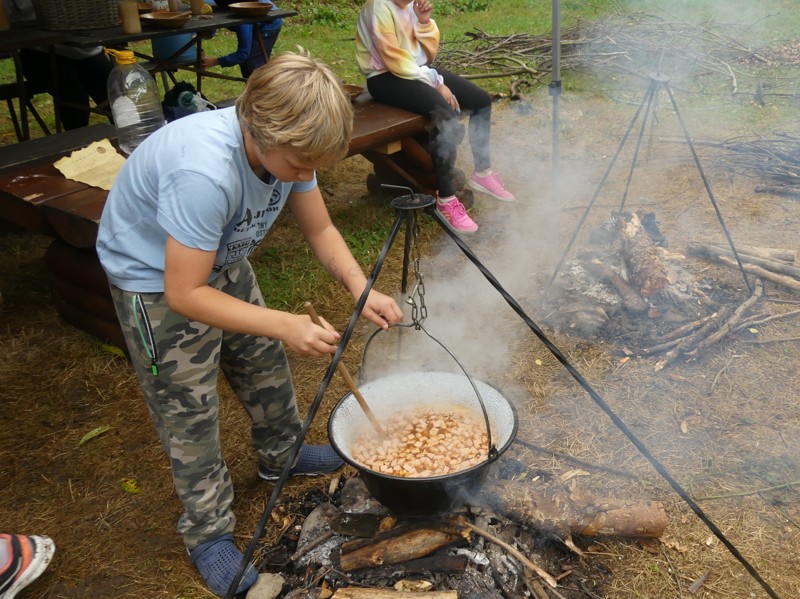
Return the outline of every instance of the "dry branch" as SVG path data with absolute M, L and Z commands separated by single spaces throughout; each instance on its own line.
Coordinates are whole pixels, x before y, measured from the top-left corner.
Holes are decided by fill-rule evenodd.
M 774 273 L 781 274 L 800 280 L 800 268 L 795 267 L 782 261 L 761 257 L 746 253 L 743 249 L 741 252 L 737 246 L 737 253 L 740 259 L 744 263 L 748 263 L 765 269 Z M 687 247 L 687 253 L 700 257 L 713 260 L 717 260 L 722 256 L 730 258 L 734 257 L 732 250 L 718 247 L 713 245 L 701 243 L 690 243 Z
M 631 75 L 647 82 L 655 64 L 660 65 L 663 71 L 686 74 L 687 79 L 713 75 L 725 79 L 732 94 L 737 92 L 740 78 L 756 79 L 756 72 L 748 72 L 743 69 L 754 58 L 762 62 L 769 62 L 737 40 L 736 32 L 708 23 L 697 25 L 654 14 L 636 13 L 611 14 L 604 18 L 585 22 L 561 28 L 561 69 L 575 71 Z M 478 29 L 465 33 L 464 38 L 442 43 L 436 63 L 470 79 L 510 77 L 533 83 L 546 80 L 552 71 L 552 40 L 550 35 L 515 34 L 508 36 L 496 36 Z M 519 88 L 512 81 L 512 90 Z
M 745 272 L 752 274 L 788 289 L 796 293 L 800 293 L 800 281 L 791 277 L 774 273 L 758 266 L 750 264 L 743 264 L 743 268 Z M 721 256 L 715 261 L 729 268 L 739 270 L 739 266 L 733 259 Z

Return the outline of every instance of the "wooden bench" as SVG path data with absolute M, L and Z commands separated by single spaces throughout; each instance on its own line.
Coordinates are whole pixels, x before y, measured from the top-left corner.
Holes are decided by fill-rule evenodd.
M 67 179 L 52 164 L 59 158 L 101 139 L 116 139 L 113 125 L 101 124 L 0 148 L 0 217 L 30 231 L 54 238 L 45 255 L 45 262 L 58 295 L 57 310 L 66 321 L 102 339 L 124 348 L 124 340 L 118 325 L 105 276 L 94 249 L 98 225 L 107 196 L 105 190 Z M 366 184 L 376 190 L 382 181 L 410 186 L 416 191 L 432 194 L 435 186 L 430 156 L 424 146 L 427 122 L 423 116 L 367 100 L 355 103 L 354 129 L 348 156 L 362 154 L 376 166 Z

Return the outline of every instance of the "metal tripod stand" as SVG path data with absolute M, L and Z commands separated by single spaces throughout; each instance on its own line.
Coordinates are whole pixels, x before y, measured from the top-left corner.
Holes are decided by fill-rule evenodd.
M 619 210 L 621 213 L 626 202 L 634 170 L 642 143 L 648 119 L 654 111 L 654 106 L 660 89 L 665 88 L 706 191 L 741 273 L 748 291 L 752 293 L 754 288 L 748 278 L 729 231 L 726 226 L 721 212 L 685 124 L 669 84 L 669 78 L 659 73 L 651 73 L 648 88 L 625 133 L 609 165 L 596 189 L 546 286 L 545 294 L 549 289 L 562 268 L 568 254 L 619 157 L 637 122 L 644 111 L 622 199 Z
M 407 287 L 412 244 L 416 233 L 418 211 L 423 211 L 435 220 L 466 257 L 473 264 L 556 359 L 648 461 L 750 574 L 773 599 L 781 599 L 770 586 L 714 523 L 620 418 L 528 314 L 524 310 L 517 300 L 506 291 L 499 281 L 468 246 L 450 227 L 444 216 L 437 210 L 435 197 L 428 195 L 412 193 L 396 198 L 391 203 L 397 214 L 380 254 L 368 278 L 367 283 L 356 305 L 316 396 L 310 407 L 287 461 L 277 481 L 242 559 L 240 566 L 225 595 L 225 599 L 233 599 L 267 524 L 311 424 L 321 404 L 325 392 L 348 344 L 367 299 L 382 268 L 385 260 L 404 222 L 406 226 L 406 232 L 402 279 L 403 293 Z

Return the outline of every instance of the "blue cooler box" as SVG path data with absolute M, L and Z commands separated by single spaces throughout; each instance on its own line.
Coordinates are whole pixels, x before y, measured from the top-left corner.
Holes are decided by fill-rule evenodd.
M 153 56 L 157 59 L 164 60 L 168 58 L 193 38 L 193 34 L 188 33 L 156 38 L 151 39 Z M 177 62 L 195 62 L 197 59 L 197 49 L 196 45 L 192 45 L 185 51 L 174 59 Z

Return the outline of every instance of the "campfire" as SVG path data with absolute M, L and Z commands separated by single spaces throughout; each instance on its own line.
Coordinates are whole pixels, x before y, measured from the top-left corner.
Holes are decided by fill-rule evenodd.
M 293 589 L 286 598 L 375 599 L 425 597 L 431 599 L 453 599 L 472 597 L 594 597 L 602 578 L 580 557 L 594 548 L 580 549 L 572 540 L 573 533 L 587 539 L 601 534 L 650 539 L 660 537 L 666 526 L 666 513 L 659 502 L 600 498 L 576 485 L 569 475 L 553 481 L 526 471 L 514 459 L 504 459 L 497 475 L 489 479 L 479 493 L 465 505 L 444 514 L 421 518 L 403 518 L 392 513 L 372 497 L 359 476 L 331 481 L 328 495 L 308 496 L 306 504 L 315 506 L 300 524 L 296 518 L 276 511 L 275 517 L 284 521 L 278 540 L 264 553 L 260 570 L 268 572 L 251 592 L 257 598 L 262 587 L 279 588 L 286 584 Z
M 724 243 L 690 243 L 682 251 L 672 248 L 660 230 L 654 213 L 640 211 L 635 213 L 613 213 L 606 222 L 589 235 L 590 249 L 580 253 L 562 269 L 551 294 L 555 299 L 544 319 L 550 326 L 576 334 L 615 343 L 624 355 L 659 356 L 654 369 L 660 370 L 680 359 L 691 359 L 713 345 L 735 334 L 777 319 L 791 317 L 799 312 L 772 313 L 762 302 L 765 284 L 796 293 L 800 291 L 800 268 L 795 267 L 796 250 L 736 245 L 736 252 Z M 713 279 L 707 261 L 731 271 L 740 271 L 735 287 L 728 280 Z M 702 259 L 701 268 L 694 272 L 687 256 Z M 747 273 L 750 292 L 742 297 L 743 273 Z

